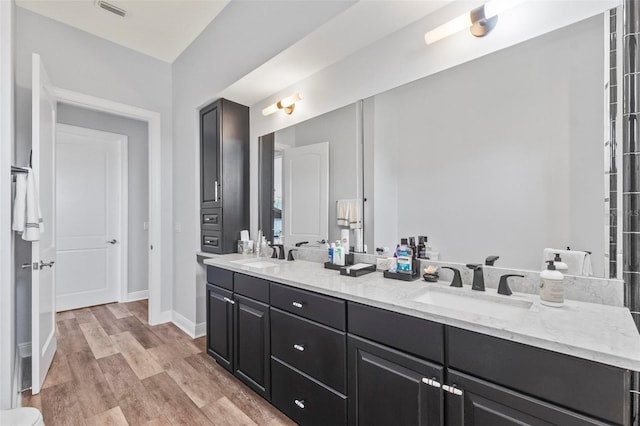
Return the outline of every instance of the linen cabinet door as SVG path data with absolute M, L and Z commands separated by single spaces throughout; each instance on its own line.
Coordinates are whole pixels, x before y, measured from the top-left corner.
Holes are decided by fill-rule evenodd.
M 235 369 L 234 374 L 245 383 L 266 399 L 270 399 L 270 317 L 268 305 L 240 295 L 235 294 L 235 313 L 234 317 L 235 327 L 234 336 L 235 340 L 234 357 Z
M 441 387 L 443 375 L 443 367 L 378 344 L 350 335 L 348 339 L 349 387 L 349 425 L 404 425 L 443 426 L 443 393 Z
M 213 285 L 207 284 L 207 353 L 211 356 L 222 366 L 229 371 L 233 373 L 233 308 L 234 302 L 232 292 Z
M 220 102 L 218 101 L 202 110 L 200 113 L 201 165 L 201 208 L 207 208 L 222 207 L 220 192 L 221 180 L 221 153 Z

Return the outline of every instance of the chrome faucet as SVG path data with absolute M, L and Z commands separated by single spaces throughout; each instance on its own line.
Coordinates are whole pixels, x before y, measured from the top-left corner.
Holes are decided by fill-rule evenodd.
M 485 291 L 485 286 L 483 274 L 483 270 L 482 265 L 478 264 L 466 264 L 467 268 L 474 270 L 473 277 L 472 286 L 472 290 Z

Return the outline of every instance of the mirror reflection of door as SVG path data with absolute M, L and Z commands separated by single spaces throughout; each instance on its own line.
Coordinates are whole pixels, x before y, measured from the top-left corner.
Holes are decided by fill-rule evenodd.
M 284 199 L 282 207 L 283 215 L 282 222 L 284 243 L 289 244 L 305 241 L 316 241 L 327 238 L 328 230 L 329 196 L 329 142 L 323 142 L 310 145 L 288 149 L 284 151 L 282 165 L 284 179 L 283 184 L 283 191 Z

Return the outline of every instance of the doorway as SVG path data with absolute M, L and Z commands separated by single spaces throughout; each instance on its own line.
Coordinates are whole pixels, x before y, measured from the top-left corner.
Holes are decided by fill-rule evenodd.
M 148 110 L 60 88 L 55 88 L 54 92 L 59 105 L 67 105 L 141 121 L 145 124 L 148 134 L 148 155 L 146 159 L 148 182 L 148 189 L 145 195 L 149 207 L 147 220 L 145 224 L 147 237 L 144 241 L 137 239 L 145 248 L 149 259 L 141 266 L 147 271 L 148 295 L 148 321 L 150 325 L 170 321 L 170 311 L 163 311 L 161 302 L 162 290 L 161 285 L 162 248 L 161 228 L 163 221 L 160 184 L 161 174 L 161 118 L 158 112 Z M 128 261 L 129 266 L 134 262 Z M 134 223 L 130 217 L 130 223 Z
M 56 129 L 56 270 L 56 311 L 63 311 L 107 303 L 127 301 L 128 289 L 127 257 L 128 251 L 128 151 L 128 136 L 65 124 L 57 124 Z M 58 122 L 65 118 L 65 108 L 59 105 Z

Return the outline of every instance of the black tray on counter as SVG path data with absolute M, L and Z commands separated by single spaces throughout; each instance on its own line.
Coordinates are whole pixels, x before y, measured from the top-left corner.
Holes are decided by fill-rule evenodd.
M 387 270 L 383 272 L 384 277 L 387 278 L 405 281 L 414 281 L 420 278 L 420 274 L 418 273 L 411 274 L 399 273 L 389 272 L 391 271 Z
M 324 268 L 326 269 L 339 270 L 344 267 L 344 266 L 331 263 L 332 262 L 325 262 L 324 264 Z

